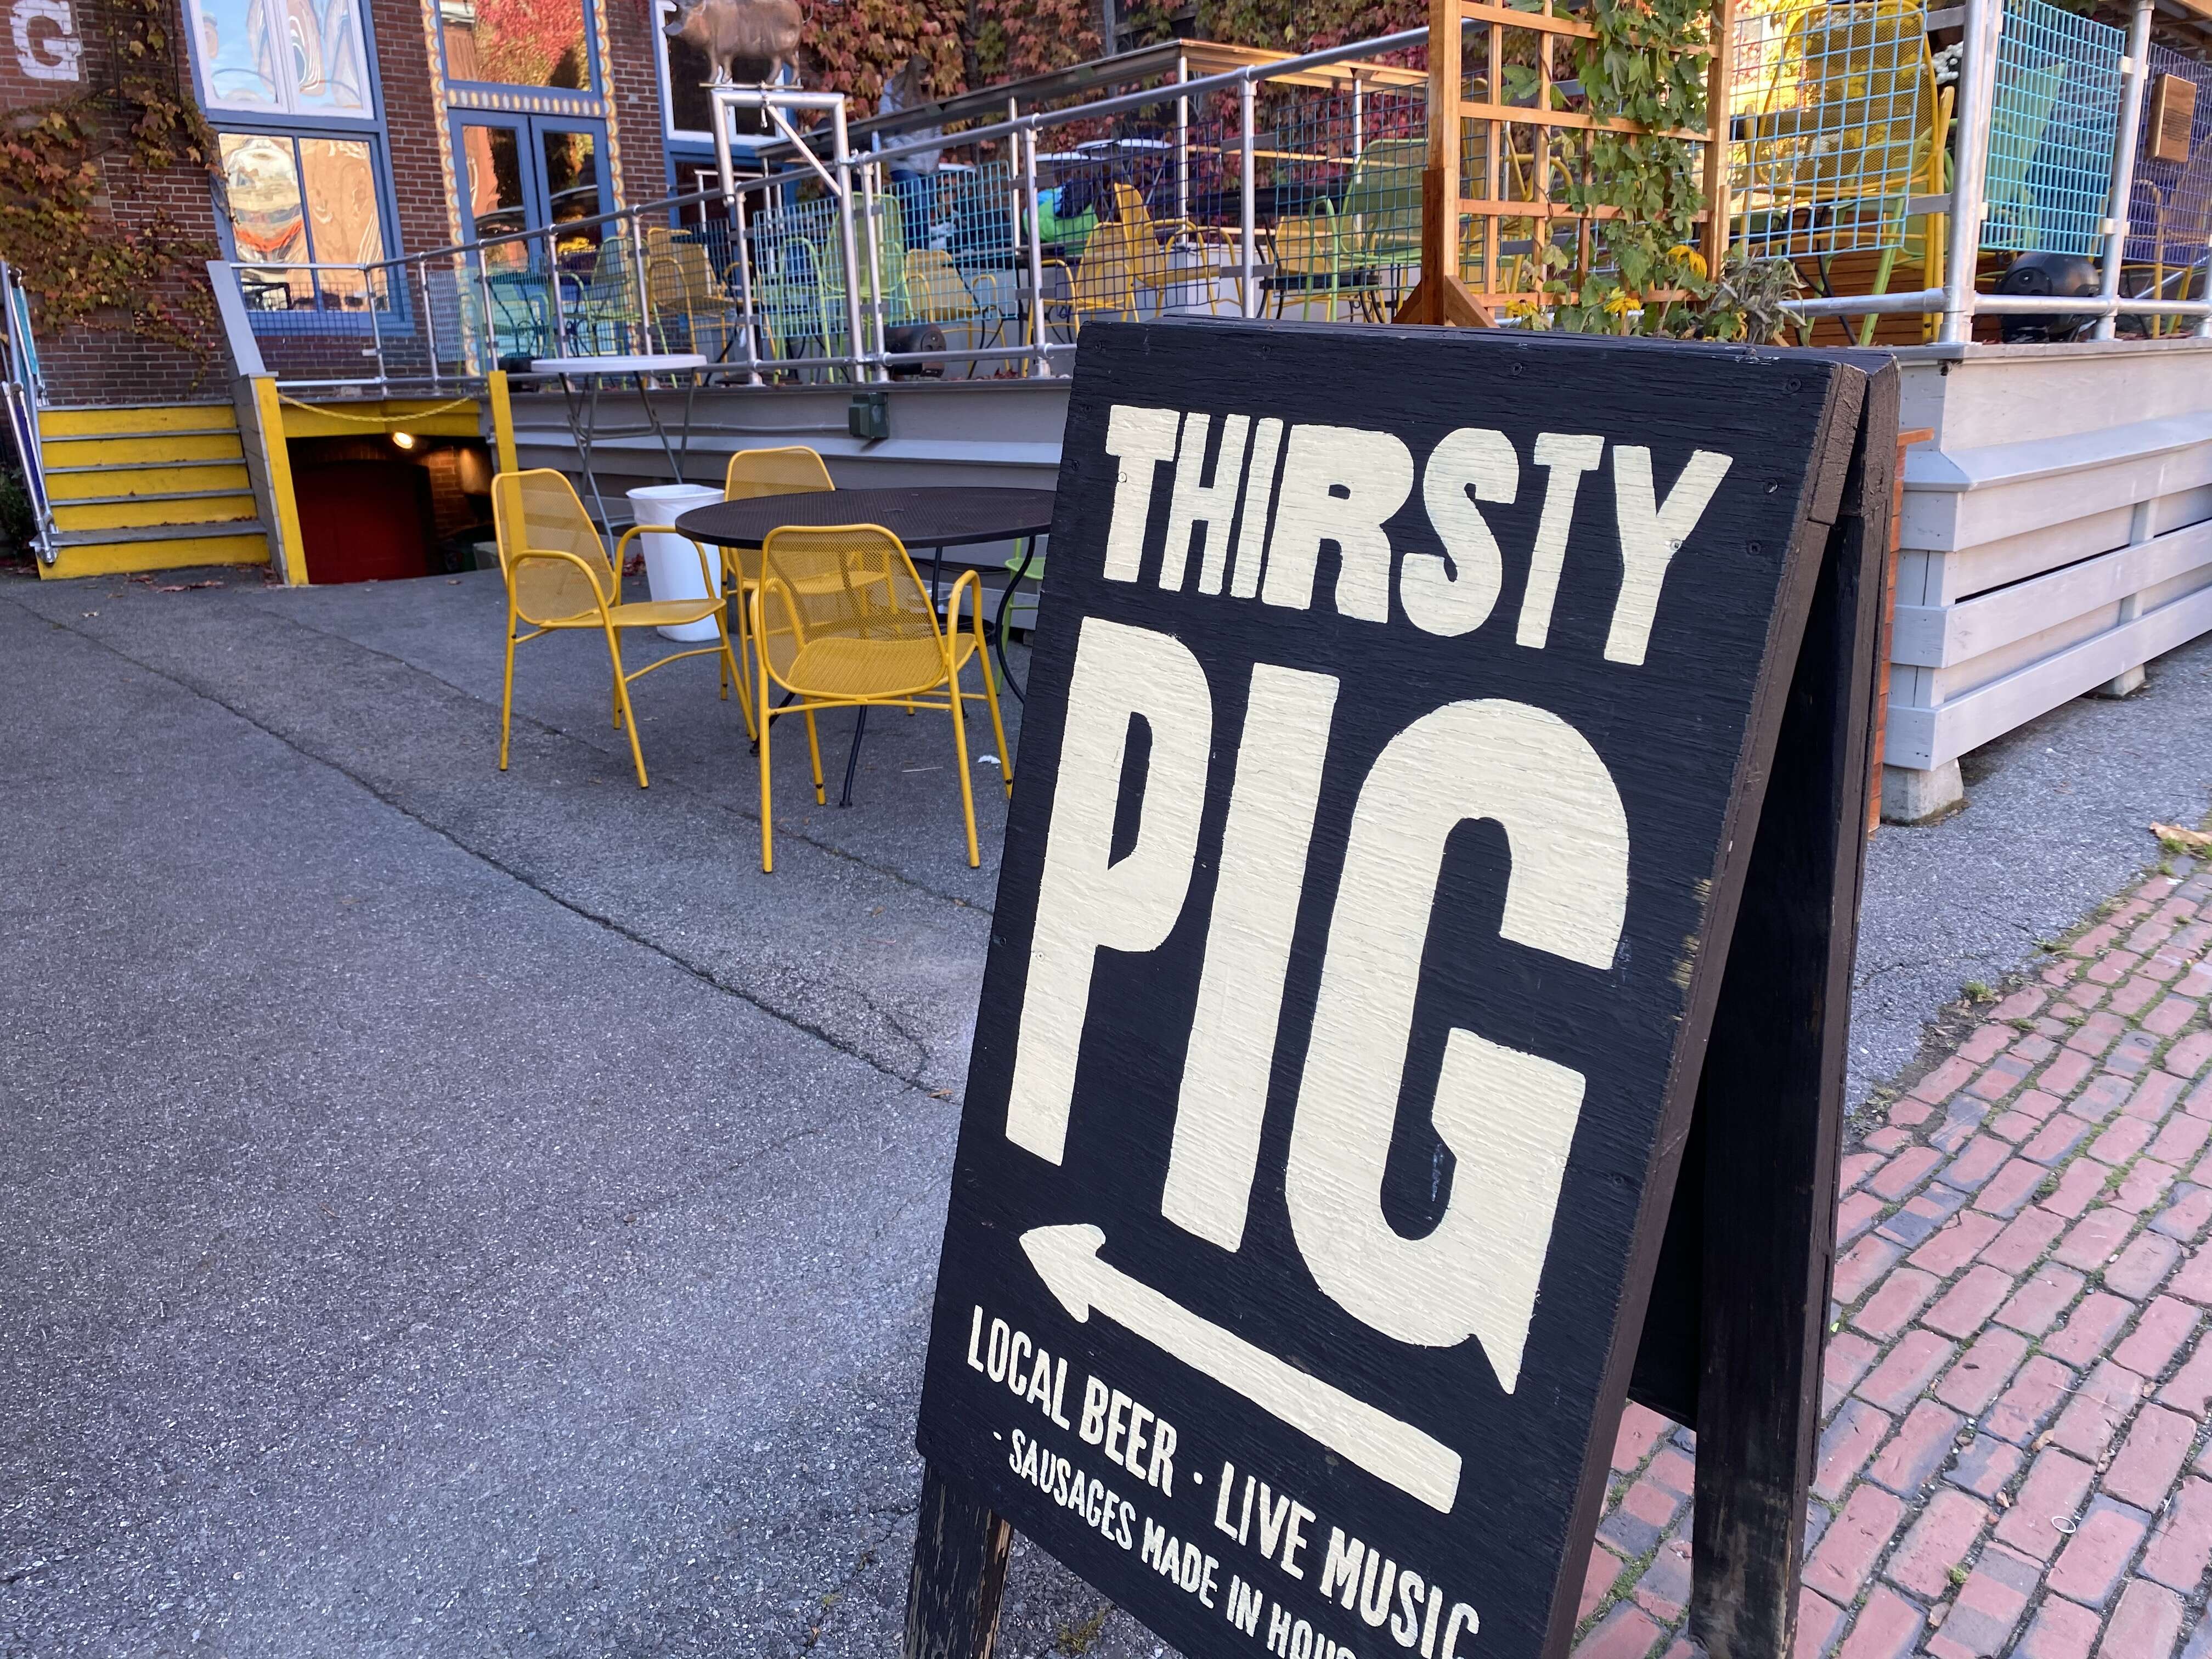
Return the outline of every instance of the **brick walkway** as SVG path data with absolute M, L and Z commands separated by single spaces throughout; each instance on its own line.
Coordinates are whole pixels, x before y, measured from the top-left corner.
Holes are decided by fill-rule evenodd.
M 2212 1540 L 2212 1471 L 2204 1421 L 2212 1391 L 2212 1339 L 2197 1343 L 2212 1297 L 2211 1033 L 2205 1017 L 2212 987 L 2212 878 L 2177 860 L 2065 946 L 1902 1097 L 1845 1158 L 1821 1437 L 1808 1522 L 1798 1659 L 2212 1659 L 2204 1583 Z M 1698 1650 L 1685 1639 L 1693 1437 L 1634 1405 L 1619 1431 L 1613 1492 L 1585 1583 L 1577 1659 L 1683 1659 Z

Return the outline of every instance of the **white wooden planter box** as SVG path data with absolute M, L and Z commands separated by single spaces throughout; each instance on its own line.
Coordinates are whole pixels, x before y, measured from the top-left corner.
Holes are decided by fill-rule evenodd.
M 1902 352 L 1902 428 L 1932 428 L 1937 436 L 1907 454 L 1887 734 L 1885 815 L 1910 820 L 1940 811 L 1960 798 L 1957 757 L 2071 698 L 2100 688 L 2130 690 L 2142 664 L 2212 628 L 2212 340 L 1911 349 Z

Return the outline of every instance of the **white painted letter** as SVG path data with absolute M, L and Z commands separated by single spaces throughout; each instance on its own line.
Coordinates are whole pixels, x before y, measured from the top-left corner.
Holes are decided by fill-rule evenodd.
M 1385 747 L 1360 791 L 1339 888 L 1289 1157 L 1285 1190 L 1297 1244 L 1322 1290 L 1361 1320 L 1400 1342 L 1446 1347 L 1477 1334 L 1504 1389 L 1515 1388 L 1583 1091 L 1579 1073 L 1455 1029 L 1449 1036 L 1431 1118 L 1457 1160 L 1449 1203 L 1431 1232 L 1418 1240 L 1399 1236 L 1381 1209 L 1382 1182 L 1396 1117 L 1422 959 L 1447 841 L 1462 821 L 1494 818 L 1507 832 L 1510 858 L 1500 933 L 1510 940 L 1601 969 L 1611 966 L 1625 915 L 1629 851 L 1625 815 L 1611 776 L 1589 744 L 1555 714 L 1513 702 L 1489 700 L 1448 704 L 1412 724 Z
M 1663 582 L 1671 561 L 1705 511 L 1733 462 L 1729 456 L 1700 449 L 1686 463 L 1662 506 L 1656 506 L 1650 449 L 1616 445 L 1613 453 L 1616 513 L 1624 569 L 1621 584 L 1603 654 L 1607 660 L 1632 665 L 1644 663 Z
M 1234 1252 L 1240 1245 L 1256 1164 L 1285 975 L 1339 683 L 1334 677 L 1255 663 L 1249 697 L 1162 1202 L 1163 1214 L 1189 1231 Z
M 1335 542 L 1340 552 L 1334 602 L 1342 615 L 1381 623 L 1389 621 L 1392 549 L 1382 526 L 1402 507 L 1411 492 L 1414 473 L 1410 451 L 1394 434 L 1304 423 L 1291 428 L 1261 596 L 1269 604 L 1300 610 L 1310 607 L 1319 550 L 1323 542 Z
M 1202 670 L 1188 649 L 1171 636 L 1092 617 L 1083 622 L 1072 679 L 1012 1081 L 1006 1127 L 1007 1138 L 1055 1164 L 1061 1160 L 1097 949 L 1149 951 L 1164 942 L 1181 911 L 1188 885 L 1204 798 L 1211 735 L 1211 698 Z M 1114 825 L 1133 714 L 1146 720 L 1152 740 L 1138 836 L 1127 856 L 1110 863 Z
M 1502 556 L 1497 540 L 1472 500 L 1510 505 L 1517 495 L 1519 465 L 1510 440 L 1495 429 L 1468 428 L 1449 434 L 1431 454 L 1423 474 L 1424 499 L 1431 522 L 1450 558 L 1409 551 L 1402 557 L 1399 578 L 1401 603 L 1414 625 L 1431 634 L 1451 638 L 1474 630 L 1489 618 L 1502 586 Z
M 1255 428 L 1236 541 L 1235 562 L 1228 577 L 1232 598 L 1251 599 L 1259 593 L 1270 502 L 1284 425 L 1279 418 L 1261 418 Z M 1199 585 L 1201 593 L 1216 594 L 1221 591 L 1221 572 L 1213 565 L 1210 540 L 1207 562 L 1201 568 Z
M 1156 465 L 1174 456 L 1180 416 L 1177 411 L 1116 404 L 1109 411 L 1105 452 L 1119 460 L 1112 513 L 1107 534 L 1103 574 L 1109 580 L 1134 580 L 1139 574 Z
M 1533 454 L 1537 464 L 1551 470 L 1516 635 L 1516 643 L 1534 649 L 1545 647 L 1582 474 L 1598 466 L 1605 441 L 1600 436 L 1544 434 L 1538 437 Z
M 81 79 L 82 44 L 76 33 L 71 11 L 66 0 L 15 0 L 11 10 L 11 31 L 19 69 L 27 77 L 45 82 L 75 82 Z M 52 24 L 52 32 L 41 39 L 33 37 L 33 25 L 39 21 Z
M 1203 481 L 1211 416 L 1194 412 L 1185 416 L 1177 454 L 1159 579 L 1163 590 L 1179 591 L 1183 584 L 1192 531 L 1200 525 L 1205 526 L 1200 556 L 1201 586 L 1206 570 L 1213 573 L 1212 592 L 1218 592 L 1235 512 L 1249 438 L 1249 417 L 1237 414 L 1224 417 L 1219 450 L 1210 485 Z

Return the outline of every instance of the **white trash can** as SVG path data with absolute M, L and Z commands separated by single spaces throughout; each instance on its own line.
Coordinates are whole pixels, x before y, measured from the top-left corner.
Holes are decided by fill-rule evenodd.
M 711 591 L 704 586 L 697 544 L 680 535 L 648 532 L 637 538 L 643 550 L 649 592 L 653 601 L 666 601 L 708 598 Z M 672 526 L 679 516 L 699 507 L 720 501 L 724 492 L 709 485 L 672 484 L 633 489 L 627 493 L 636 524 L 649 526 Z M 695 642 L 715 639 L 719 629 L 712 617 L 693 623 L 658 628 L 658 633 L 672 641 Z M 719 564 L 720 550 L 707 544 L 708 571 L 714 572 Z

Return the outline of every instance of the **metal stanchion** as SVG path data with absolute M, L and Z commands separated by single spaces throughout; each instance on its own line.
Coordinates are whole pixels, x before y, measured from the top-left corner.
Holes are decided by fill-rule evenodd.
M 1952 196 L 1950 243 L 1947 251 L 1943 313 L 1938 338 L 1944 344 L 1964 344 L 1971 341 L 1993 111 L 1997 41 L 2002 21 L 2002 0 L 1966 0 L 1966 23 L 1959 85 L 1954 183 Z
M 2143 101 L 2148 83 L 2148 51 L 2152 0 L 2136 0 L 2128 34 L 2127 56 L 2100 286 L 2100 297 L 2109 300 L 2117 296 L 2121 278 Z M 2106 341 L 2116 337 L 2117 315 L 2108 314 L 2099 319 L 2093 337 Z

